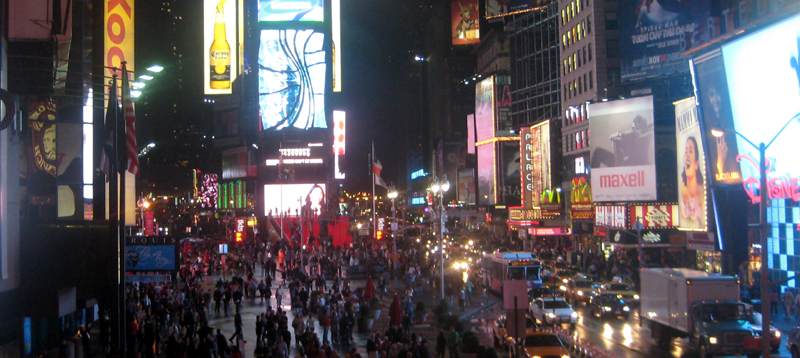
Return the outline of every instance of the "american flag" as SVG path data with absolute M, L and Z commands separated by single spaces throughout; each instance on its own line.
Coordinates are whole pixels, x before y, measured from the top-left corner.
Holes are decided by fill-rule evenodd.
M 123 107 L 125 124 L 127 163 L 127 171 L 128 171 L 135 175 L 139 175 L 138 149 L 136 140 L 135 119 L 135 115 L 133 101 L 130 94 L 129 75 L 126 68 L 126 64 L 122 63 L 122 90 L 124 91 L 123 96 Z
M 109 100 L 107 106 L 107 110 L 102 130 L 105 140 L 103 144 L 103 149 L 101 154 L 100 163 L 101 170 L 104 174 L 107 182 L 111 173 L 117 169 L 113 162 L 115 157 L 114 152 L 115 148 L 113 143 L 114 137 L 114 126 L 116 125 L 118 110 L 116 76 L 111 80 L 111 86 L 109 90 Z

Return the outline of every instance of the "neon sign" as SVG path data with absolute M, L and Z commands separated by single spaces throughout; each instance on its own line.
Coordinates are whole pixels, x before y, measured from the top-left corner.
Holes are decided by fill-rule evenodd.
M 770 200 L 783 199 L 789 199 L 796 202 L 800 202 L 800 178 L 786 175 L 769 178 L 767 178 L 767 193 Z M 747 176 L 742 181 L 742 185 L 746 194 L 750 199 L 751 203 L 758 204 L 761 202 L 760 191 L 760 178 L 755 176 Z M 744 166 L 744 163 L 748 163 L 754 168 L 756 168 L 755 172 L 758 173 L 758 161 L 751 156 L 746 154 L 741 154 L 737 156 L 737 161 Z M 773 163 L 767 159 L 765 164 L 768 173 L 774 170 Z
M 415 180 L 415 179 L 429 175 L 424 169 L 420 169 L 411 173 L 410 178 L 411 176 L 411 180 Z

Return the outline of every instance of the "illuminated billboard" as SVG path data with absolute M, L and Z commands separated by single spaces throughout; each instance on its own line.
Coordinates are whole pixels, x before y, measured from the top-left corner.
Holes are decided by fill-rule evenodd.
M 709 39 L 709 31 L 712 27 L 706 24 L 710 17 L 711 1 L 665 1 L 619 0 L 617 16 L 619 24 L 619 48 L 621 52 L 621 80 L 626 81 L 633 81 L 681 72 L 687 72 L 689 68 L 683 52 Z
M 592 136 L 591 147 L 591 186 L 593 190 L 593 198 L 596 202 L 615 201 L 656 200 L 656 176 L 654 142 L 654 116 L 652 95 L 627 99 L 596 103 L 589 105 L 590 132 Z
M 467 115 L 467 154 L 475 154 L 475 117 L 474 113 Z
M 475 109 L 475 127 L 477 138 L 477 143 L 495 137 L 495 101 L 494 76 L 490 76 L 482 80 L 476 84 Z
M 452 0 L 451 5 L 451 37 L 453 45 L 470 45 L 479 44 L 480 40 L 478 0 Z
M 494 141 L 492 141 L 495 135 L 495 125 L 494 76 L 490 76 L 482 80 L 476 84 L 475 108 L 475 120 L 477 164 L 478 186 L 478 205 L 494 205 L 496 202 L 496 191 L 497 187 L 496 180 L 496 150 Z
M 744 188 L 752 203 L 759 203 L 759 150 L 749 143 L 770 143 L 766 151 L 768 171 L 767 190 L 770 199 L 786 199 L 796 202 L 800 201 L 800 162 L 797 158 L 798 140 L 800 136 L 800 60 L 800 15 L 795 15 L 776 24 L 736 40 L 722 47 L 724 63 L 735 131 L 742 134 L 738 139 L 738 159 Z
M 477 152 L 478 194 L 479 198 L 478 203 L 480 205 L 494 205 L 496 201 L 496 191 L 495 158 L 496 152 L 494 143 L 476 147 Z
M 232 94 L 232 85 L 238 75 L 239 47 L 237 43 L 237 9 L 237 0 L 204 0 L 203 9 L 204 16 L 203 20 L 204 28 L 203 57 L 204 93 L 208 95 Z
M 325 112 L 326 53 L 324 47 L 324 34 L 311 30 L 262 30 L 258 55 L 259 116 L 263 130 L 281 130 L 287 128 L 303 129 L 320 128 L 327 128 Z
M 681 230 L 702 231 L 707 231 L 707 182 L 705 154 L 699 122 L 697 117 L 696 102 L 694 96 L 675 103 L 676 142 L 677 164 L 677 179 L 679 211 L 679 226 Z
M 462 204 L 467 205 L 475 205 L 475 176 L 474 169 L 470 168 L 466 169 L 462 169 L 458 171 L 457 184 L 457 201 Z
M 333 92 L 342 92 L 342 52 L 341 29 L 341 0 L 331 0 L 331 14 L 332 18 L 331 25 L 332 49 L 332 88 Z
M 324 0 L 258 0 L 258 20 L 261 22 L 320 22 L 324 21 Z
M 326 189 L 325 184 L 266 184 L 264 187 L 264 215 L 268 216 L 272 215 L 277 216 L 281 213 L 288 216 L 299 216 L 304 205 L 308 204 L 314 212 L 319 213 L 325 202 Z
M 712 174 L 708 178 L 722 184 L 738 184 L 741 180 L 741 176 L 736 158 L 737 154 L 736 135 L 734 130 L 727 84 L 721 52 L 718 51 L 709 56 L 693 61 L 693 76 L 695 91 L 700 109 L 700 117 L 704 128 L 718 130 L 719 136 L 706 136 L 708 147 L 706 148 Z

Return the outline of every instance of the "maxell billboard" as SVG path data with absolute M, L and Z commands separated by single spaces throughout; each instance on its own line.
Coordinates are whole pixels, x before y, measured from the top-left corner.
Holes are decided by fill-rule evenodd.
M 595 202 L 617 201 L 656 200 L 656 174 L 654 150 L 654 129 L 653 96 L 646 96 L 629 99 L 597 103 L 589 105 L 590 130 L 592 135 L 591 148 L 591 184 L 593 191 L 593 198 Z

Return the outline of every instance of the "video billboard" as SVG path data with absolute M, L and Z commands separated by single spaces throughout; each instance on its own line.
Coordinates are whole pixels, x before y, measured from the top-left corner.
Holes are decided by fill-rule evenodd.
M 176 260 L 177 259 L 176 248 L 174 245 L 125 245 L 125 271 L 173 271 L 177 269 Z
M 266 184 L 264 187 L 264 216 L 277 216 L 281 213 L 287 216 L 299 216 L 304 205 L 308 204 L 313 212 L 319 213 L 324 205 L 326 192 L 326 188 L 325 184 Z
M 738 184 L 741 180 L 741 176 L 736 158 L 738 152 L 731 111 L 730 100 L 723 61 L 721 53 L 717 52 L 713 56 L 693 61 L 694 67 L 693 75 L 696 95 L 698 99 L 703 127 L 709 131 L 713 128 L 719 136 L 706 135 L 708 146 L 707 150 L 710 167 L 713 171 L 709 178 L 723 184 Z
M 800 161 L 797 157 L 798 143 L 800 136 L 800 35 L 800 15 L 795 15 L 787 19 L 734 41 L 722 47 L 726 75 L 735 130 L 743 135 L 738 138 L 738 159 L 742 177 L 742 184 L 752 203 L 759 203 L 759 150 L 749 143 L 771 143 L 766 151 L 766 156 L 769 175 L 766 189 L 770 199 L 788 199 L 796 202 L 800 201 Z M 776 136 L 774 142 L 769 142 Z
M 495 137 L 495 101 L 494 76 L 490 76 L 482 80 L 476 84 L 475 109 L 475 120 L 477 143 Z
M 258 21 L 263 22 L 320 22 L 324 21 L 324 0 L 258 0 Z
M 485 17 L 489 19 L 535 10 L 547 5 L 548 1 L 544 0 L 486 0 Z
M 652 95 L 627 99 L 590 104 L 588 109 L 592 136 L 591 147 L 591 186 L 593 190 L 593 198 L 595 202 L 617 201 L 656 200 L 656 175 L 654 145 L 654 120 Z
M 467 115 L 467 154 L 475 154 L 475 114 L 473 113 Z
M 458 171 L 457 192 L 457 199 L 459 203 L 463 203 L 465 205 L 475 205 L 475 173 L 473 168 L 469 168 L 467 169 L 462 169 Z
M 328 128 L 325 114 L 326 52 L 324 48 L 324 34 L 310 30 L 261 30 L 258 60 L 259 116 L 263 130 L 281 130 L 287 128 L 303 129 L 320 128 Z
M 477 194 L 479 198 L 478 201 L 478 205 L 494 205 L 496 202 L 496 191 L 495 158 L 496 152 L 494 143 L 483 145 L 477 147 L 477 156 L 478 190 Z
M 700 231 L 707 231 L 707 182 L 705 152 L 702 140 L 702 135 L 697 116 L 696 102 L 694 96 L 675 102 L 676 142 L 677 162 L 678 166 L 677 174 L 679 213 L 679 226 L 681 230 Z
M 479 15 L 478 0 L 451 0 L 451 37 L 453 45 L 472 45 L 480 43 Z
M 621 61 L 622 59 L 621 77 L 623 81 L 632 81 L 679 72 L 689 71 L 683 52 L 708 39 L 706 22 L 710 15 L 710 1 L 684 1 L 620 0 L 618 4 L 617 18 L 619 22 Z M 604 26 L 601 22 L 598 26 Z
M 204 94 L 209 95 L 232 94 L 232 85 L 238 74 L 239 47 L 237 42 L 237 0 L 204 0 L 203 7 L 203 21 L 204 27 L 203 40 L 203 52 Z

